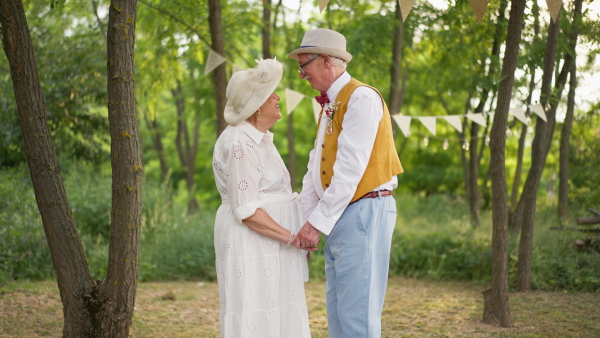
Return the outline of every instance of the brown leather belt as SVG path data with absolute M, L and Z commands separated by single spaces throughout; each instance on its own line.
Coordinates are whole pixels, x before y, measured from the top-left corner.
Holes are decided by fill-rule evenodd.
M 392 195 L 392 191 L 388 190 L 382 190 L 378 191 L 373 191 L 366 194 L 359 198 L 359 199 L 372 198 L 383 197 Z

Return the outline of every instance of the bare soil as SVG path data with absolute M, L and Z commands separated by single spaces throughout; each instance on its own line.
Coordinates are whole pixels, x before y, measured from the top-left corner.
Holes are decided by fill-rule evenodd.
M 537 292 L 510 294 L 510 304 L 513 325 L 509 329 L 483 324 L 481 320 L 483 309 L 483 298 L 481 292 L 487 287 L 466 282 L 421 280 L 393 277 L 389 281 L 382 323 L 383 329 L 382 337 L 600 337 L 600 293 Z M 219 337 L 218 289 L 215 282 L 184 282 L 140 283 L 130 337 Z M 60 337 L 63 323 L 62 306 L 55 282 L 17 282 L 0 286 L 0 337 Z M 313 337 L 328 337 L 325 306 L 324 282 L 310 282 L 305 286 Z

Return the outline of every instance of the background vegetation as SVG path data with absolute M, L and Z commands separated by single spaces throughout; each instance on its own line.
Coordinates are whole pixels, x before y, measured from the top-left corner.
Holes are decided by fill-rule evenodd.
M 214 279 L 213 221 L 220 199 L 214 185 L 211 162 L 213 144 L 216 140 L 214 91 L 210 76 L 203 76 L 208 49 L 207 5 L 202 1 L 143 1 L 139 1 L 136 43 L 136 80 L 141 134 L 144 147 L 143 227 L 141 247 L 140 276 L 141 281 Z M 106 103 L 104 31 L 107 1 L 64 1 L 51 8 L 46 1 L 30 0 L 25 3 L 52 131 L 71 206 L 93 275 L 100 280 L 105 275 L 107 266 L 111 184 Z M 396 132 L 396 141 L 406 173 L 399 176 L 399 189 L 395 192 L 399 213 L 393 242 L 391 273 L 400 276 L 466 280 L 484 284 L 490 279 L 491 255 L 491 213 L 489 204 L 482 202 L 481 227 L 471 228 L 462 164 L 463 140 L 448 124 L 439 124 L 435 138 L 420 125 L 412 125 L 412 137 Z M 488 51 L 493 25 L 486 20 L 478 24 L 467 1 L 457 1 L 444 11 L 424 3 L 414 7 L 404 26 L 408 41 L 402 63 L 408 71 L 405 99 L 402 111 L 405 115 L 430 116 L 462 114 L 472 88 L 495 87 L 496 82 L 482 77 L 479 62 Z M 586 235 L 568 229 L 590 207 L 599 207 L 600 116 L 596 97 L 579 99 L 570 147 L 570 215 L 566 228 L 551 230 L 560 224 L 556 216 L 556 198 L 559 132 L 555 133 L 542 181 L 536 219 L 533 260 L 534 287 L 543 290 L 600 291 L 600 260 L 594 248 L 579 253 L 571 248 L 573 241 Z M 7 61 L 0 56 L 0 281 L 27 279 L 53 279 L 53 270 L 27 169 Z M 311 15 L 303 22 L 281 4 L 274 4 L 273 54 L 287 66 L 278 94 L 288 87 L 309 96 L 315 94 L 306 82 L 297 78 L 295 61 L 286 59 L 287 52 L 299 45 L 304 30 L 310 27 L 333 27 L 345 34 L 354 59 L 347 70 L 355 77 L 380 89 L 385 98 L 390 95 L 389 72 L 395 22 L 393 1 L 363 1 L 332 2 L 325 16 Z M 244 68 L 254 66 L 253 60 L 260 57 L 262 1 L 223 1 L 223 18 L 229 73 L 235 64 Z M 311 103 L 304 99 L 294 112 L 292 127 L 288 129 L 290 118 L 282 108 L 283 118 L 273 129 L 276 144 L 287 164 L 295 163 L 294 185 L 298 191 L 314 136 L 314 120 Z M 188 127 L 198 124 L 199 145 L 194 170 L 194 186 L 188 188 L 177 147 L 178 124 L 184 121 Z M 599 38 L 597 20 L 585 23 L 582 34 L 583 58 L 578 64 L 580 74 L 594 74 Z M 523 104 L 527 95 L 528 61 L 541 62 L 539 43 L 524 44 L 514 103 Z M 484 149 L 479 178 L 482 201 L 490 201 L 488 152 Z M 509 182 L 514 179 L 518 137 L 507 138 L 507 170 Z M 310 259 L 312 279 L 323 279 L 323 258 L 320 250 Z M 511 234 L 509 275 L 513 281 L 519 234 Z M 155 143 L 157 134 L 163 142 L 165 171 Z M 293 162 L 287 149 L 291 134 L 297 156 Z M 533 34 L 533 17 L 527 16 L 526 34 Z M 510 126 L 516 135 L 521 123 L 510 118 Z M 189 200 L 196 199 L 200 208 L 190 213 Z M 493 14 L 500 2 L 492 0 L 488 11 Z M 529 147 L 525 147 L 524 166 L 529 167 Z M 185 113 L 179 114 L 177 100 L 183 99 Z

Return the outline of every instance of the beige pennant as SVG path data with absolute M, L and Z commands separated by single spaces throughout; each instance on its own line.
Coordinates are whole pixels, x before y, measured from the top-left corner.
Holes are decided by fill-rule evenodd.
M 213 50 L 211 49 L 207 60 L 204 75 L 206 75 L 213 71 L 214 69 L 224 62 L 225 62 L 225 58 Z
M 286 88 L 285 90 L 286 96 L 286 104 L 287 114 L 290 115 L 295 108 L 304 97 L 304 95 L 300 93 L 290 89 Z
M 235 64 L 233 64 L 232 71 L 232 75 L 235 74 L 235 73 L 240 71 L 244 69 L 243 68 Z
M 523 123 L 528 124 L 527 118 L 525 114 L 525 110 L 522 108 L 514 108 L 509 110 L 510 113 Z
M 400 5 L 402 17 L 403 22 L 405 22 L 407 17 L 409 14 L 416 0 L 398 0 L 400 1 Z
M 322 13 L 325 8 L 328 4 L 330 0 L 319 0 L 319 5 L 320 13 Z
M 420 117 L 418 118 L 425 127 L 435 136 L 436 134 L 436 117 Z
M 541 104 L 537 104 L 535 105 L 530 105 L 529 108 L 544 121 L 547 122 L 547 120 L 545 112 L 543 107 Z
M 391 115 L 394 120 L 398 125 L 405 136 L 406 137 L 410 136 L 410 131 L 411 117 L 402 115 Z
M 453 115 L 449 115 L 451 116 L 445 116 L 444 119 L 454 127 L 458 132 L 462 132 L 463 128 L 462 129 L 462 124 L 459 116 Z
M 483 19 L 486 10 L 489 3 L 489 0 L 470 0 L 473 9 L 477 19 L 479 23 L 481 23 Z
M 486 123 L 481 113 L 476 113 L 478 114 L 466 114 L 466 117 L 478 124 L 485 127 L 486 125 Z
M 562 6 L 562 0 L 546 0 L 546 3 L 551 16 L 554 22 L 556 22 Z

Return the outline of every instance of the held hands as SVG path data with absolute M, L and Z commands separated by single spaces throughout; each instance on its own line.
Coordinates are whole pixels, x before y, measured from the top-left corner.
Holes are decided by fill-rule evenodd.
M 298 248 L 304 250 L 309 251 L 309 253 L 318 249 L 317 246 L 320 240 L 320 231 L 315 228 L 307 221 L 302 228 L 298 233 L 293 242 L 293 245 Z

